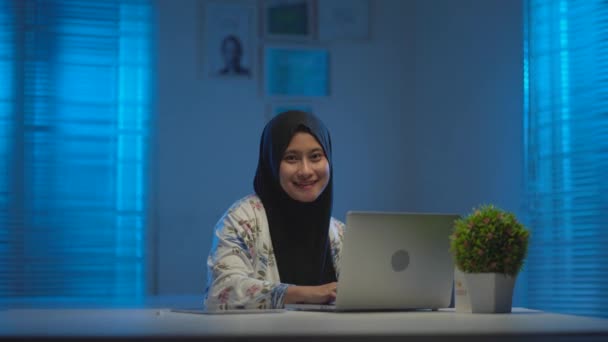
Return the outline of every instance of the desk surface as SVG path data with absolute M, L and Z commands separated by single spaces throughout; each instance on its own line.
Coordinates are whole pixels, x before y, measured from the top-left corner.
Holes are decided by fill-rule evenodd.
M 213 315 L 178 313 L 165 309 L 150 309 L 13 309 L 0 311 L 0 339 L 19 338 L 29 336 L 48 337 L 95 337 L 103 339 L 152 337 L 173 340 L 183 338 L 203 340 L 247 339 L 252 340 L 279 340 L 288 337 L 290 341 L 315 339 L 315 341 L 329 340 L 333 341 L 352 340 L 397 340 L 406 337 L 416 340 L 428 340 L 471 341 L 484 340 L 490 337 L 495 341 L 515 340 L 520 341 L 545 339 L 552 341 L 578 340 L 608 341 L 608 320 L 604 319 L 555 314 L 516 308 L 512 314 L 470 314 L 456 313 L 452 310 L 400 312 L 336 313 L 287 311 L 278 313 L 227 315 Z

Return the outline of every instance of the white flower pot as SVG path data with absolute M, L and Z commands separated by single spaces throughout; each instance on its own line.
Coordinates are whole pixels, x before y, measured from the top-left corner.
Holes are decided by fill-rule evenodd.
M 470 308 L 472 313 L 510 313 L 512 308 L 512 298 L 515 282 L 515 278 L 501 273 L 463 273 L 465 282 L 466 291 L 470 300 Z
M 465 274 L 456 267 L 455 266 L 454 281 L 454 291 L 455 299 L 454 297 L 455 304 L 455 308 L 457 313 L 471 313 L 471 303 L 466 284 Z

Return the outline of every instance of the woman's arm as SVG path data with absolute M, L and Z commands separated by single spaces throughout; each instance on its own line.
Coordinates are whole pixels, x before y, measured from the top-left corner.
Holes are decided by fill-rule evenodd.
M 253 263 L 254 257 L 265 251 L 257 251 L 255 245 L 255 227 L 252 228 L 243 223 L 252 222 L 238 209 L 229 211 L 217 224 L 212 247 L 207 261 L 208 273 L 208 285 L 205 300 L 205 304 L 208 310 L 220 310 L 246 308 L 256 308 L 263 309 L 283 307 L 288 284 L 272 283 L 266 280 L 266 274 L 262 271 L 256 274 Z
M 323 304 L 335 301 L 336 296 L 337 282 L 333 282 L 319 286 L 289 286 L 287 289 L 284 301 L 285 304 L 300 303 Z

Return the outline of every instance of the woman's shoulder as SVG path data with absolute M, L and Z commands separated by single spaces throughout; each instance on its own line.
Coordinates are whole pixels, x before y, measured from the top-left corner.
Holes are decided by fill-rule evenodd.
M 331 217 L 330 224 L 330 229 L 334 232 L 341 236 L 344 234 L 345 226 L 345 224 L 341 221 L 333 217 Z
M 234 202 L 232 206 L 228 210 L 228 214 L 239 213 L 251 214 L 255 215 L 261 212 L 265 214 L 264 209 L 261 199 L 255 194 L 250 194 Z
M 221 231 L 236 232 L 242 229 L 256 227 L 258 228 L 266 222 L 265 213 L 261 200 L 257 195 L 254 194 L 248 195 L 234 202 L 216 224 L 216 230 Z
M 342 221 L 339 220 L 332 216 L 330 222 L 331 225 L 334 226 L 341 227 L 339 228 L 344 229 L 345 225 Z

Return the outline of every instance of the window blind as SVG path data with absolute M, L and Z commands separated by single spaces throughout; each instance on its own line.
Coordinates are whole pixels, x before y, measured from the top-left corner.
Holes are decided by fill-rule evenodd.
M 2 172 L 0 176 L 1 206 L 0 221 L 0 299 L 100 300 L 133 301 L 145 296 L 145 258 L 147 203 L 147 181 L 150 114 L 151 54 L 151 5 L 146 1 L 130 0 L 98 1 L 76 0 L 1 0 L 0 24 L 0 102 Z
M 608 317 L 608 213 L 608 38 L 608 2 L 600 0 L 573 1 L 527 0 L 525 4 L 524 88 L 525 92 L 525 152 L 526 192 L 529 224 L 532 229 L 528 267 L 528 305 L 533 308 L 567 313 Z
M 13 132 L 14 112 L 13 108 L 14 96 L 14 54 L 14 18 L 10 14 L 14 12 L 12 4 L 4 0 L 0 0 L 0 124 L 0 238 L 0 282 L 0 293 L 4 294 L 10 289 L 11 283 L 3 276 L 13 271 L 8 259 L 11 254 L 10 245 L 11 236 L 8 227 L 12 214 L 9 200 L 15 197 L 10 195 L 11 190 L 11 181 L 14 163 L 13 156 L 13 145 L 14 137 Z

